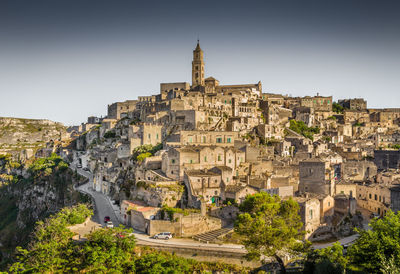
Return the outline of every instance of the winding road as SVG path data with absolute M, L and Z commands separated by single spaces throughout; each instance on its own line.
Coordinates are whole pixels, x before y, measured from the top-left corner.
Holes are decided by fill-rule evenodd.
M 95 210 L 94 221 L 104 225 L 104 217 L 109 216 L 114 225 L 117 226 L 121 224 L 119 216 L 120 216 L 119 206 L 113 204 L 111 200 L 107 196 L 102 193 L 94 191 L 92 187 L 92 177 L 91 173 L 78 168 L 77 173 L 89 179 L 88 183 L 76 187 L 76 190 L 89 195 L 93 198 L 95 205 Z M 134 234 L 139 244 L 153 246 L 163 246 L 188 248 L 197 249 L 210 249 L 214 251 L 218 250 L 219 251 L 232 252 L 244 254 L 246 253 L 242 245 L 228 244 L 210 244 L 202 243 L 189 239 L 174 238 L 167 241 L 150 238 L 148 235 L 138 231 L 134 231 Z M 75 166 L 71 165 L 72 170 L 76 170 Z
M 99 192 L 94 191 L 92 187 L 92 174 L 81 169 L 77 169 L 74 164 L 71 164 L 71 169 L 75 170 L 76 169 L 79 174 L 89 179 L 89 182 L 76 188 L 79 192 L 85 193 L 93 197 L 95 205 L 95 210 L 94 221 L 104 226 L 104 217 L 109 216 L 114 225 L 117 226 L 121 224 L 120 217 L 120 211 L 118 206 L 112 203 L 109 197 Z M 217 250 L 231 252 L 245 253 L 245 249 L 242 245 L 230 244 L 210 244 L 202 243 L 189 239 L 180 239 L 174 238 L 167 241 L 152 239 L 148 235 L 138 231 L 134 231 L 135 236 L 137 239 L 139 244 L 152 246 L 156 245 L 159 246 L 180 247 L 198 249 L 209 249 L 215 251 Z M 358 238 L 359 234 L 355 234 L 338 240 L 342 245 L 350 244 Z M 332 246 L 334 242 L 329 243 L 314 243 L 313 246 L 315 249 L 319 249 Z M 368 225 L 364 226 L 368 228 Z

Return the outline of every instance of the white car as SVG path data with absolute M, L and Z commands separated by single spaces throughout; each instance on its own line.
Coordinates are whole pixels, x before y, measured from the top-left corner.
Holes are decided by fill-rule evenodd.
M 106 222 L 106 227 L 109 228 L 113 228 L 114 226 L 112 222 L 113 221 L 110 221 Z
M 156 239 L 163 239 L 168 240 L 172 238 L 172 233 L 170 232 L 162 232 L 157 234 L 153 237 Z

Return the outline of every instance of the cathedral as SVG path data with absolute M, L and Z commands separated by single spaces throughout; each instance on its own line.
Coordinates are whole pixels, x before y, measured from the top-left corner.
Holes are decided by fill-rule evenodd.
M 260 81 L 256 84 L 227 85 L 219 85 L 219 81 L 212 77 L 205 78 L 205 72 L 204 53 L 200 46 L 199 40 L 198 39 L 196 47 L 193 51 L 192 72 L 192 82 L 191 89 L 197 91 L 201 91 L 207 93 L 215 93 L 228 91 L 239 90 L 257 90 L 261 95 L 262 89 L 261 83 Z

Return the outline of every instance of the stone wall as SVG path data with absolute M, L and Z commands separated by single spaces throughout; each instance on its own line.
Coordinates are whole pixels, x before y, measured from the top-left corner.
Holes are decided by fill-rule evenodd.
M 187 216 L 183 216 L 180 214 L 175 214 L 173 219 L 177 221 L 155 220 L 150 220 L 150 229 L 148 235 L 152 236 L 161 232 L 170 232 L 179 237 L 189 237 L 194 235 L 221 228 L 221 219 L 205 216 L 200 215 L 202 214 L 190 214 Z

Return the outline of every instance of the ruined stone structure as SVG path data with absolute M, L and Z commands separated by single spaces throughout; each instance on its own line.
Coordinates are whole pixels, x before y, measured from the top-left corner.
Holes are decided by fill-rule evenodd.
M 374 162 L 378 169 L 378 170 L 391 169 L 398 169 L 400 166 L 400 150 L 375 150 L 374 153 Z
M 362 98 L 355 98 L 353 99 L 348 99 L 338 100 L 338 104 L 347 109 L 354 110 L 366 110 L 367 108 L 367 101 L 366 101 Z

